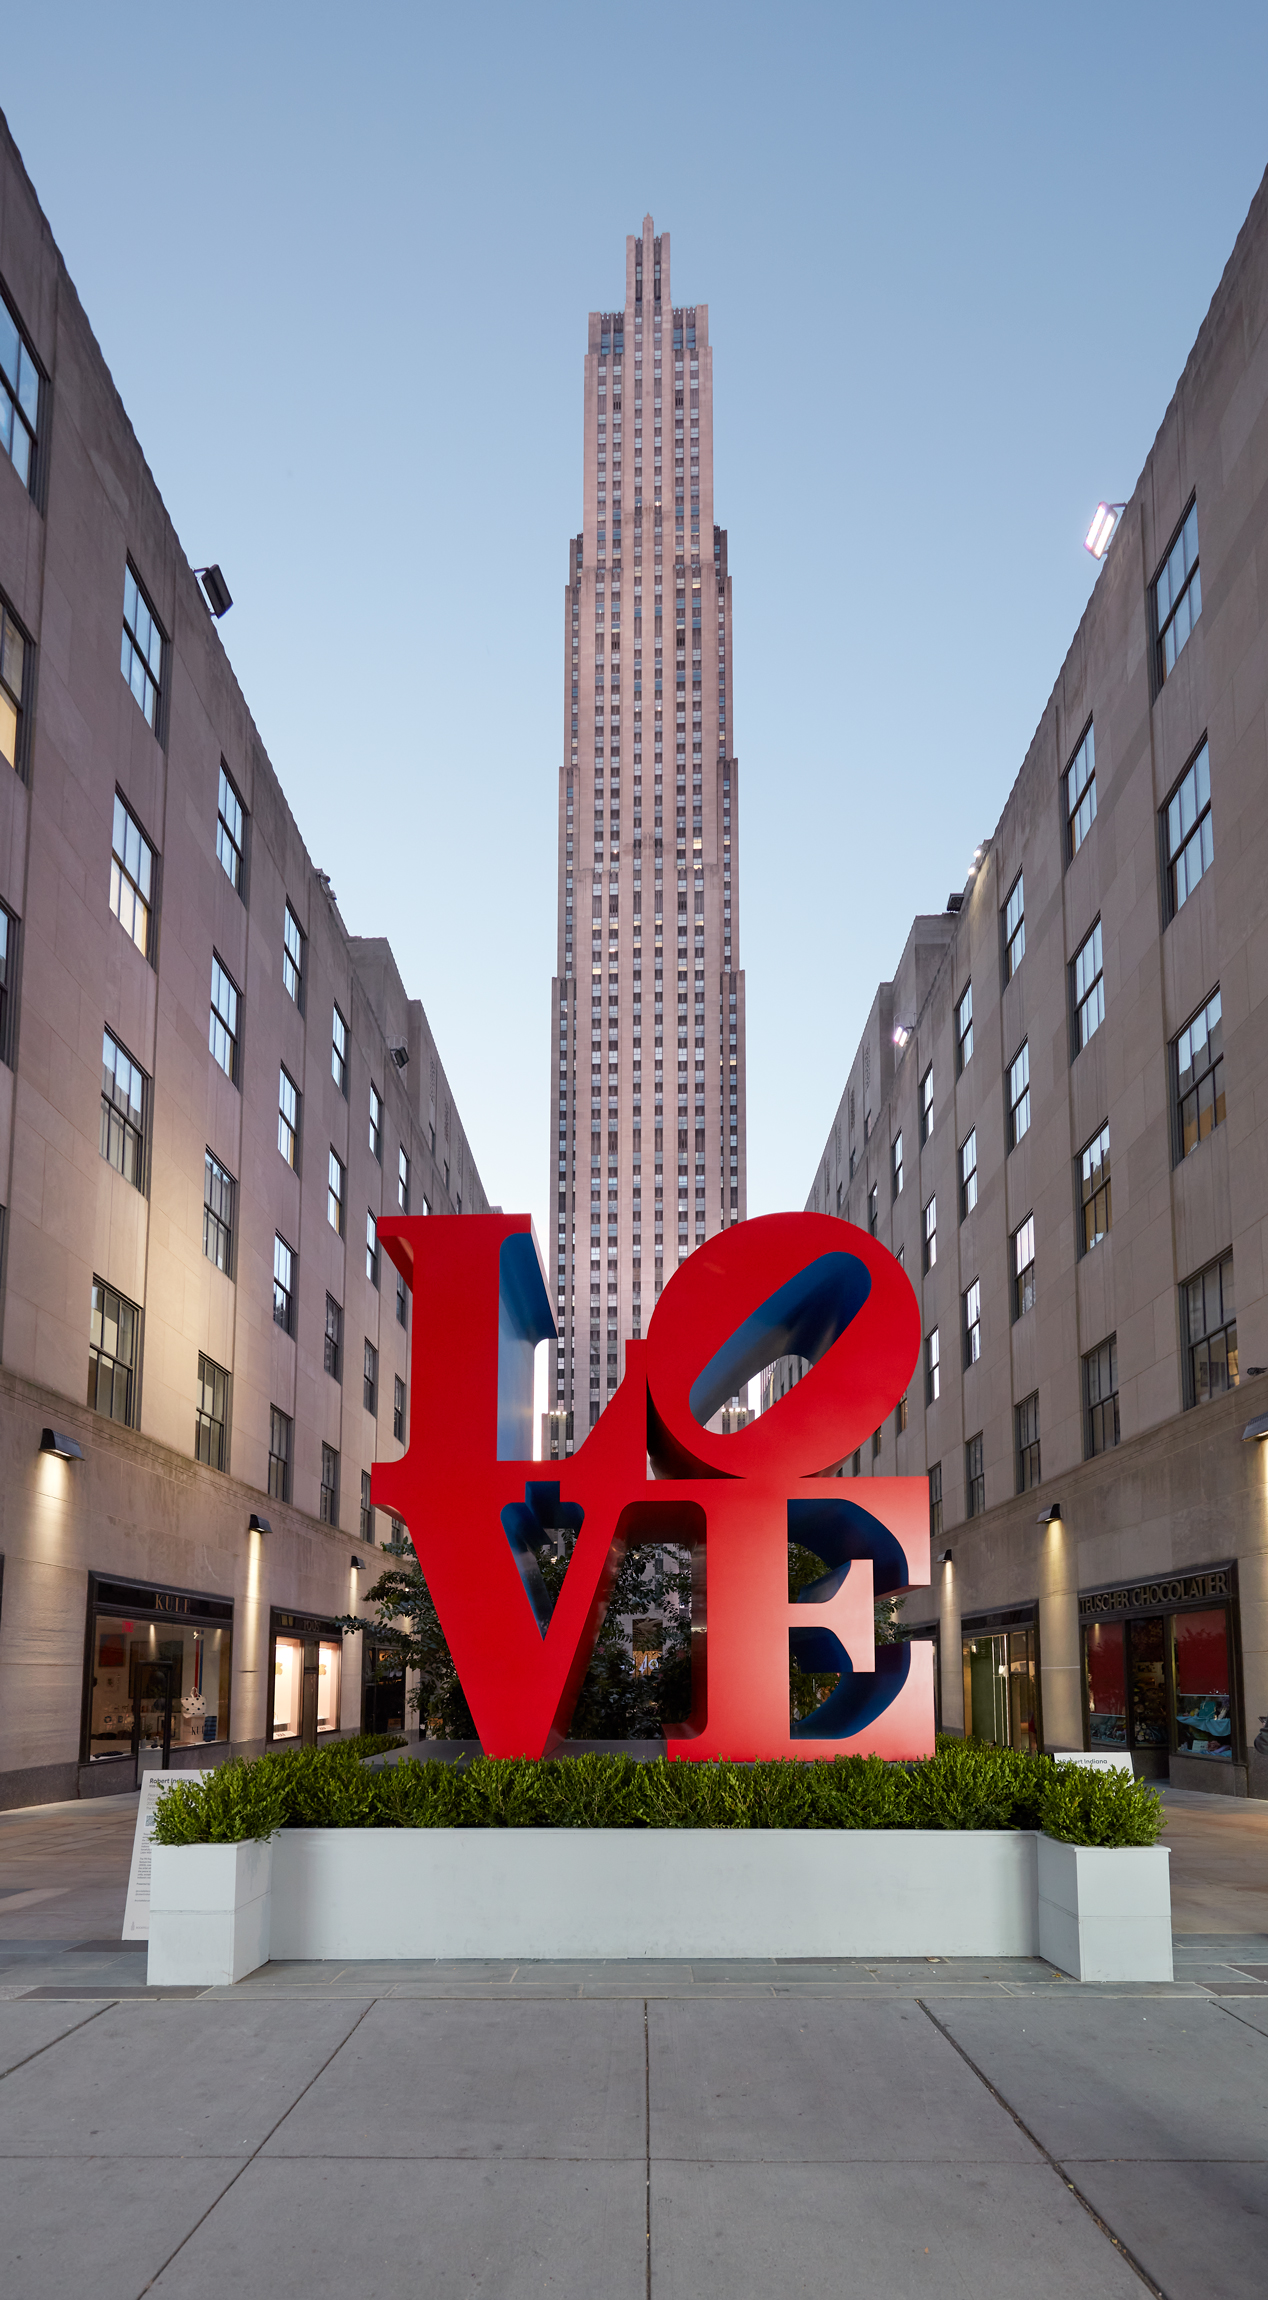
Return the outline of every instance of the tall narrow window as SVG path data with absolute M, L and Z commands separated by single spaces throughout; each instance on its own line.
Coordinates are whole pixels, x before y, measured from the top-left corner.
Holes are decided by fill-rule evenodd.
M 234 1179 L 208 1148 L 205 1152 L 203 1252 L 216 1268 L 231 1277 L 233 1273 L 233 1237 L 236 1185 Z
M 347 1095 L 347 1027 L 344 1019 L 336 1004 L 332 1011 L 332 1037 L 331 1064 L 332 1076 L 341 1093 Z
M 372 1415 L 377 1414 L 377 1390 L 378 1352 L 367 1337 L 364 1344 L 363 1379 L 363 1409 Z
M 238 1083 L 238 1018 L 239 996 L 238 990 L 220 962 L 218 955 L 213 954 L 209 1033 L 209 1051 L 231 1082 Z
M 298 1090 L 285 1068 L 281 1066 L 279 1074 L 278 1149 L 292 1170 L 297 1168 L 300 1101 Z
M 1104 1021 L 1105 1009 L 1101 922 L 1099 918 L 1076 955 L 1072 969 L 1075 1022 L 1076 1054 L 1085 1047 Z
M 1177 1038 L 1174 1053 L 1178 1149 L 1183 1160 L 1226 1118 L 1222 1052 L 1222 1008 L 1220 992 L 1217 988 Z
M 962 1297 L 963 1315 L 964 1359 L 966 1367 L 971 1367 L 979 1361 L 981 1356 L 981 1291 L 980 1280 L 975 1279 Z
M 1073 859 L 1089 832 L 1097 812 L 1094 728 L 1090 724 L 1065 773 L 1065 800 L 1067 827 L 1067 862 Z
M 1020 871 L 1007 899 L 1004 918 L 1005 982 L 1010 981 L 1016 972 L 1025 950 L 1025 916 L 1023 875 Z
M 1012 1315 L 1014 1322 L 1024 1316 L 1035 1306 L 1035 1230 L 1033 1213 L 1015 1231 L 1012 1242 Z
M 1017 1492 L 1022 1493 L 1036 1488 L 1041 1480 L 1040 1457 L 1039 1400 L 1037 1390 L 1015 1407 L 1015 1427 Z
M 291 1500 L 291 1474 L 293 1431 L 292 1418 L 276 1406 L 270 1406 L 270 1442 L 268 1464 L 268 1492 L 271 1498 L 286 1502 Z
M 24 763 L 23 731 L 24 682 L 27 644 L 9 609 L 0 604 L 0 754 L 15 772 L 20 772 Z
M 324 1344 L 324 1370 L 337 1381 L 341 1381 L 342 1329 L 342 1307 L 327 1293 L 326 1298 Z
M 125 567 L 121 670 L 152 731 L 159 733 L 160 705 L 163 683 L 163 638 L 157 621 L 131 567 Z
M 87 1403 L 93 1410 L 128 1426 L 135 1425 L 136 1379 L 139 1354 L 140 1312 L 138 1307 L 94 1276 L 92 1290 Z
M 328 1223 L 342 1237 L 344 1233 L 344 1218 L 345 1172 L 343 1164 L 332 1147 L 329 1153 L 328 1176 Z
M 337 1526 L 338 1515 L 339 1454 L 334 1448 L 323 1442 L 321 1449 L 321 1480 L 319 1498 L 319 1514 L 322 1522 Z
M 931 1466 L 928 1472 L 930 1537 L 935 1540 L 941 1537 L 943 1532 L 943 1503 L 941 1462 Z
M 894 1138 L 891 1148 L 892 1188 L 892 1198 L 896 1201 L 902 1192 L 904 1180 L 903 1157 L 903 1139 L 901 1131 Z
M 395 1307 L 397 1323 L 403 1328 L 407 1328 L 407 1290 L 404 1278 L 398 1270 L 396 1274 L 396 1290 Z
M 922 1266 L 925 1273 L 929 1272 L 937 1263 L 937 1214 L 936 1195 L 926 1203 L 923 1214 L 923 1243 Z
M 367 1211 L 366 1226 L 366 1276 L 370 1283 L 377 1288 L 379 1284 L 379 1252 L 376 1220 L 372 1212 Z
M 286 1334 L 294 1335 L 294 1252 L 280 1235 L 275 1235 L 274 1259 L 273 1306 L 274 1323 Z
M 394 1379 L 393 1430 L 394 1438 L 404 1443 L 405 1439 L 406 1405 L 406 1393 L 405 1382 L 397 1375 Z
M 398 1208 L 403 1213 L 408 1214 L 410 1205 L 410 1160 L 403 1146 L 398 1149 Z
M 868 1229 L 871 1236 L 876 1237 L 878 1232 L 878 1188 L 874 1184 L 868 1192 L 867 1203 L 867 1213 Z
M 289 902 L 284 907 L 282 968 L 284 989 L 297 1006 L 302 1006 L 304 959 L 304 935 Z
M 1084 1358 L 1085 1454 L 1090 1458 L 1118 1446 L 1120 1435 L 1116 1335 L 1112 1335 Z
M 973 1012 L 972 985 L 970 981 L 956 1005 L 956 1062 L 957 1074 L 962 1073 L 973 1053 Z
M 0 905 L 0 1061 L 12 1067 L 13 1057 L 14 989 L 16 971 L 17 923 L 7 909 Z
M 0 297 L 0 445 L 10 459 L 24 486 L 34 488 L 39 415 L 40 377 L 32 352 L 7 303 Z
M 226 875 L 237 892 L 242 893 L 244 846 L 245 841 L 243 804 L 221 761 L 219 776 L 217 830 L 216 839 L 217 854 Z
M 1165 841 L 1167 860 L 1167 910 L 1169 919 L 1181 908 L 1213 862 L 1213 835 L 1211 811 L 1209 749 L 1206 740 L 1174 790 L 1165 808 Z
M 375 1085 L 371 1083 L 369 1093 L 369 1146 L 371 1153 L 379 1163 L 382 1159 L 382 1102 Z
M 150 956 L 150 929 L 154 882 L 154 852 L 136 820 L 120 795 L 116 793 L 113 813 L 110 908 L 143 955 Z
M 361 1494 L 359 1527 L 361 1539 L 372 1544 L 375 1538 L 374 1511 L 371 1502 L 371 1473 L 364 1470 L 361 1474 Z
M 974 1128 L 960 1148 L 960 1213 L 962 1221 L 976 1207 L 978 1197 L 977 1156 L 976 1132 Z
M 1154 625 L 1156 634 L 1156 680 L 1159 687 L 1165 682 L 1202 611 L 1196 504 L 1192 504 L 1153 586 Z
M 1030 1083 L 1028 1042 L 1024 1042 L 1009 1068 L 1008 1081 L 1009 1110 L 1008 1115 L 1008 1131 L 1009 1149 L 1014 1149 L 1028 1131 L 1030 1124 Z
M 928 1140 L 932 1131 L 934 1104 L 934 1081 L 932 1064 L 921 1077 L 919 1092 L 920 1096 L 920 1140 L 922 1147 Z
M 982 1515 L 985 1510 L 984 1452 L 983 1434 L 979 1433 L 965 1444 L 966 1517 L 971 1518 Z
M 139 1190 L 145 1189 L 145 1137 L 147 1081 L 138 1066 L 107 1030 L 103 1034 L 103 1069 L 100 1132 L 100 1154 L 130 1183 Z
M 1182 1291 L 1187 1347 L 1187 1406 L 1200 1404 L 1239 1385 L 1238 1350 L 1232 1255 L 1231 1251 L 1187 1282 Z
M 930 1405 L 937 1400 L 940 1394 L 940 1347 L 939 1330 L 935 1327 L 925 1336 L 925 1380 L 926 1406 Z
M 198 1362 L 195 1426 L 195 1459 L 223 1472 L 227 1465 L 227 1433 L 230 1380 L 227 1371 L 200 1352 Z
M 1112 1225 L 1110 1162 L 1110 1132 L 1108 1121 L 1084 1148 L 1080 1158 L 1080 1246 L 1083 1253 L 1090 1251 L 1107 1235 Z

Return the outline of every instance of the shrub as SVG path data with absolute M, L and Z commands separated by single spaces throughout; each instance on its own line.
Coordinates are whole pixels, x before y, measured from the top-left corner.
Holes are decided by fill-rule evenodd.
M 178 1783 L 159 1797 L 154 1836 L 163 1845 L 270 1837 L 281 1827 L 396 1828 L 1014 1829 L 1039 1827 L 1068 1842 L 1111 1845 L 1152 1844 L 1163 1820 L 1159 1799 L 1149 1787 L 1122 1774 L 1058 1766 L 1050 1759 L 942 1737 L 932 1759 L 902 1765 L 860 1756 L 747 1764 L 584 1755 L 544 1760 L 405 1761 L 373 1772 L 360 1764 L 357 1742 L 279 1753 L 221 1766 L 203 1782 Z M 399 1745 L 380 1735 L 373 1746 Z

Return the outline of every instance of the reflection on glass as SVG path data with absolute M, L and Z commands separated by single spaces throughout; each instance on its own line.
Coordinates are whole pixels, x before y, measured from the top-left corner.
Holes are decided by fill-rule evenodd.
M 1123 1750 L 1127 1748 L 1127 1690 L 1124 1623 L 1118 1622 L 1095 1622 L 1085 1630 L 1085 1665 L 1087 1679 L 1091 1748 Z
M 168 1684 L 171 1698 L 171 1747 L 228 1740 L 232 1633 L 229 1625 L 198 1627 L 99 1615 L 95 1624 L 91 1691 L 89 1761 L 130 1755 L 139 1712 L 139 1744 L 142 1749 L 161 1748 Z
M 1035 1752 L 1038 1746 L 1034 1632 L 1030 1628 L 1003 1633 L 987 1634 L 963 1640 L 963 1655 L 966 1732 L 979 1740 Z
M 1230 1761 L 1232 1728 L 1226 1613 L 1222 1607 L 1206 1611 L 1182 1614 L 1172 1617 L 1177 1750 L 1184 1755 Z
M 1168 1744 L 1167 1698 L 1164 1665 L 1164 1623 L 1161 1617 L 1133 1621 L 1129 1624 L 1130 1680 L 1134 1746 L 1166 1748 Z
M 273 1734 L 275 1739 L 294 1737 L 299 1734 L 303 1680 L 303 1640 L 279 1635 L 276 1640 L 274 1672 L 274 1713 Z
M 318 1731 L 335 1730 L 339 1726 L 340 1702 L 341 1643 L 322 1640 L 319 1646 L 317 1714 Z

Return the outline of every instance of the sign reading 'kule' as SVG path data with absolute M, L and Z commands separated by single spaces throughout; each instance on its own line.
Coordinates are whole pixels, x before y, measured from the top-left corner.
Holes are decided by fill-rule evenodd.
M 693 1553 L 692 1715 L 666 1732 L 670 1757 L 748 1760 L 874 1752 L 887 1759 L 930 1755 L 935 1737 L 930 1642 L 874 1643 L 874 1599 L 930 1581 L 927 1481 L 922 1477 L 871 1477 L 853 1500 L 830 1473 L 875 1430 L 905 1391 L 920 1348 L 920 1313 L 910 1282 L 888 1250 L 853 1226 L 816 1214 L 766 1216 L 722 1231 L 677 1270 L 656 1307 L 645 1342 L 627 1342 L 625 1377 L 602 1418 L 572 1457 L 545 1465 L 531 1460 L 533 1347 L 556 1331 L 528 1216 L 385 1217 L 378 1238 L 414 1293 L 411 1443 L 404 1458 L 372 1469 L 372 1501 L 406 1521 L 486 1755 L 540 1757 L 565 1736 L 622 1557 L 633 1544 L 683 1544 Z M 708 1420 L 761 1369 L 787 1352 L 816 1362 L 774 1409 L 730 1434 L 709 1430 Z M 803 1670 L 840 1673 L 835 1691 L 811 1716 L 790 1727 L 789 1654 Z M 534 1553 L 560 1530 L 576 1535 L 562 1586 L 552 1605 Z M 831 1569 L 789 1601 L 789 1543 L 803 1544 Z

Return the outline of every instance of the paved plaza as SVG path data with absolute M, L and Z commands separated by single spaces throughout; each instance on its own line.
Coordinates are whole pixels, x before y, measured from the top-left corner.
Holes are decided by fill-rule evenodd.
M 1268 1805 L 1170 1796 L 1166 1837 L 1173 1849 L 1177 1981 L 1171 1987 L 1081 1988 L 1041 1961 L 272 1965 L 232 1989 L 148 1991 L 144 1950 L 118 1942 L 136 1798 L 0 1814 L 0 2287 L 8 2300 L 86 2289 L 98 2300 L 275 2295 L 584 2300 L 821 2300 L 825 2297 L 1110 2300 L 1151 2290 L 1173 2300 L 1260 2300 L 1268 2272 Z

